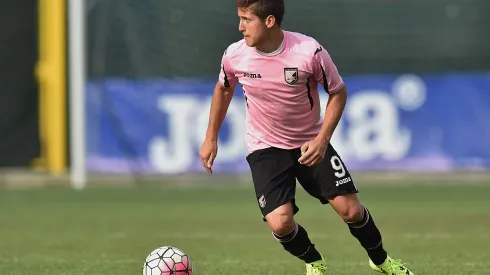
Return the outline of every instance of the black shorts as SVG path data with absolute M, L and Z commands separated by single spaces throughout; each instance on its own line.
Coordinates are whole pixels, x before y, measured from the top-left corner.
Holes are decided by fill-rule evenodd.
M 276 148 L 268 148 L 255 151 L 250 154 L 246 158 L 250 166 L 257 200 L 259 206 L 264 217 L 278 207 L 289 202 L 294 206 L 294 215 L 300 210 L 295 202 L 296 180 L 300 183 L 307 193 L 316 198 L 323 204 L 328 204 L 328 201 L 339 195 L 351 193 L 359 193 L 345 165 L 331 144 L 329 144 L 324 159 L 319 163 L 314 166 L 308 167 L 297 162 L 301 155 L 300 148 L 296 149 L 288 150 Z

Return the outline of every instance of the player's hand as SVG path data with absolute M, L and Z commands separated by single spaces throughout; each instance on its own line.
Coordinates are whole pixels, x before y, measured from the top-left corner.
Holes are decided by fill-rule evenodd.
M 205 139 L 203 143 L 202 144 L 200 151 L 200 159 L 203 166 L 209 174 L 212 174 L 212 166 L 215 158 L 217 154 L 218 148 L 217 140 Z
M 317 139 L 313 140 L 305 143 L 301 148 L 301 152 L 302 156 L 298 159 L 299 163 L 300 163 L 307 166 L 312 166 L 317 164 L 322 161 L 325 156 L 328 144 L 328 142 Z

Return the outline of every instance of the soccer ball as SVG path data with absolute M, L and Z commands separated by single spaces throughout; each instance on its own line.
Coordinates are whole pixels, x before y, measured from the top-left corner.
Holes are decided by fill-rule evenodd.
M 151 252 L 146 259 L 143 268 L 143 275 L 192 275 L 192 265 L 189 256 L 187 255 L 181 250 L 177 248 L 169 246 L 164 246 L 156 249 Z

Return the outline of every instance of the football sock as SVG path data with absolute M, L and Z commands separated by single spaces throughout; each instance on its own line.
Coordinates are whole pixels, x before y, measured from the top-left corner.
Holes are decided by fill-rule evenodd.
M 381 234 L 368 210 L 364 207 L 363 217 L 361 221 L 352 223 L 347 223 L 348 226 L 352 235 L 357 238 L 361 245 L 363 246 L 372 262 L 377 265 L 381 264 L 385 261 L 387 257 L 387 253 L 384 249 L 382 243 L 382 238 Z
M 295 227 L 293 231 L 283 236 L 279 236 L 274 233 L 272 233 L 275 239 L 281 243 L 285 250 L 292 254 L 294 256 L 302 260 L 307 263 L 311 263 L 322 259 L 322 257 L 311 242 L 305 229 L 301 226 L 295 222 Z

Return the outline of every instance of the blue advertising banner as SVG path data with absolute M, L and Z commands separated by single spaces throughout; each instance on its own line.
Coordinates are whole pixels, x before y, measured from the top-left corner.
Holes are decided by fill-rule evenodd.
M 430 75 L 380 75 L 345 77 L 349 95 L 348 102 L 341 121 L 332 140 L 333 144 L 350 170 L 379 171 L 443 171 L 457 169 L 490 169 L 490 73 Z M 211 98 L 216 79 L 106 79 L 88 83 L 86 91 L 87 125 L 87 166 L 91 172 L 176 174 L 198 172 L 203 172 L 198 155 L 207 126 Z M 219 150 L 214 169 L 217 173 L 239 173 L 250 171 L 245 158 L 248 153 L 244 141 L 245 104 L 242 93 L 238 91 L 235 95 L 220 133 Z M 321 101 L 324 107 L 328 99 L 327 94 L 322 92 Z

